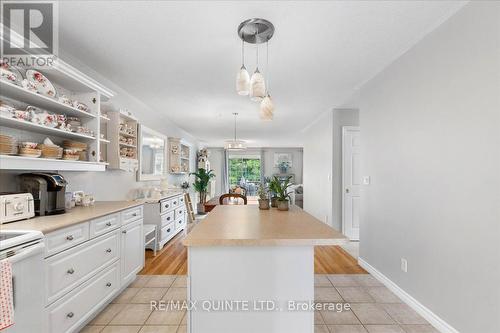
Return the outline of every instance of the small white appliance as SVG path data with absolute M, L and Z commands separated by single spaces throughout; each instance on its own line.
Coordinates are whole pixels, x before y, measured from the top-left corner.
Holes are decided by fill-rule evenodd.
M 0 193 L 0 224 L 5 223 L 12 222 L 33 217 L 35 214 L 34 205 L 34 201 L 33 197 L 31 193 Z
M 12 274 L 14 317 L 14 325 L 1 332 L 8 333 L 20 333 L 35 332 L 46 333 L 48 329 L 44 304 L 45 298 L 45 279 L 43 259 L 45 246 L 42 232 L 37 231 L 21 230 L 0 230 L 0 260 L 8 260 L 12 266 Z

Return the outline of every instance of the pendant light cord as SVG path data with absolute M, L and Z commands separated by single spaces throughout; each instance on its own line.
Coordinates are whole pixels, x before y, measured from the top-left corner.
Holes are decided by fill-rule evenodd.
M 244 41 L 242 38 L 242 67 L 244 67 Z
M 258 72 L 259 58 L 259 54 L 258 50 L 259 52 L 258 46 L 259 44 L 257 42 L 258 31 L 258 27 L 257 26 L 257 30 L 255 34 L 255 38 L 256 44 L 255 42 L 256 48 L 256 69 Z
M 270 94 L 269 93 L 269 77 L 270 73 L 269 68 L 269 46 L 268 41 L 270 40 L 267 40 L 266 43 L 266 71 L 265 75 L 266 81 L 266 95 Z

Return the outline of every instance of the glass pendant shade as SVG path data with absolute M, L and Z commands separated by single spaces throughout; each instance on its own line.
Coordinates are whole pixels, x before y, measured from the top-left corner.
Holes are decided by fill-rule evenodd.
M 231 140 L 225 142 L 225 149 L 233 151 L 244 150 L 246 149 L 246 142 L 239 140 Z
M 258 67 L 253 74 L 250 81 L 250 97 L 252 101 L 262 101 L 262 100 L 265 96 L 266 92 L 266 88 L 264 76 L 259 72 Z
M 267 95 L 262 101 L 260 105 L 260 116 L 261 120 L 268 121 L 272 121 L 273 119 L 274 109 L 274 105 L 272 101 L 271 97 L 268 93 Z
M 243 64 L 237 75 L 236 82 L 236 89 L 238 94 L 244 96 L 248 95 L 250 92 L 250 78 L 249 74 L 244 65 Z

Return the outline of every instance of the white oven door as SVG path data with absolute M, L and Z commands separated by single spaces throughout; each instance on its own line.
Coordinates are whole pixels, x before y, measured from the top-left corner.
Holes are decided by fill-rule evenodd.
M 48 332 L 47 319 L 44 306 L 45 294 L 45 277 L 43 261 L 44 245 L 43 241 L 23 249 L 14 255 L 7 258 L 12 264 L 13 276 L 14 321 L 14 325 L 6 329 L 4 332 L 13 333 L 20 333 L 35 332 L 44 333 Z

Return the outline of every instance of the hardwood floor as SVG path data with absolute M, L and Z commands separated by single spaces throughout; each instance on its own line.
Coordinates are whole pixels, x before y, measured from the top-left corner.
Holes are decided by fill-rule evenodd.
M 138 274 L 147 275 L 187 275 L 187 248 L 182 245 L 182 240 L 188 232 L 182 231 L 164 246 L 162 250 L 158 251 L 156 257 L 153 257 L 153 251 L 147 249 L 146 253 L 145 268 Z M 357 264 L 357 261 L 339 246 L 316 246 L 314 262 L 315 268 L 315 274 L 366 274 L 367 272 Z M 192 228 L 194 224 L 188 224 L 188 231 Z

